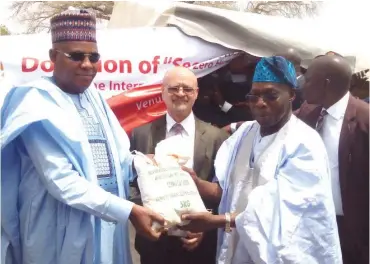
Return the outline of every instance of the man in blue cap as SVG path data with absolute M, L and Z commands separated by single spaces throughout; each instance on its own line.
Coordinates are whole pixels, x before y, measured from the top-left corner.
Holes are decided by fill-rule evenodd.
M 100 57 L 96 42 L 96 17 L 84 10 L 69 10 L 52 18 L 51 25 L 52 47 L 49 52 L 50 58 L 54 65 L 53 76 L 43 78 L 7 91 L 1 109 L 1 208 L 1 264 L 8 264 L 58 264 L 131 264 L 128 230 L 128 222 L 131 221 L 138 233 L 150 239 L 158 239 L 161 233 L 151 229 L 153 220 L 164 225 L 164 218 L 143 207 L 134 204 L 127 200 L 129 181 L 133 179 L 133 162 L 134 156 L 130 154 L 128 137 L 104 99 L 91 84 L 96 74 Z
M 303 102 L 301 92 L 302 94 L 301 90 L 305 81 L 304 76 L 302 73 L 301 66 L 302 59 L 300 55 L 295 49 L 291 48 L 287 50 L 276 54 L 274 55 L 276 56 L 280 56 L 284 58 L 293 64 L 295 70 L 297 82 L 297 84 L 294 90 L 295 94 L 295 97 L 292 103 L 292 109 L 293 111 L 299 108 L 300 106 Z M 231 134 L 235 132 L 247 119 L 244 119 L 244 121 L 235 122 L 230 124 L 230 125 L 224 127 L 224 128 L 227 132 Z
M 197 232 L 219 228 L 218 245 L 218 264 L 245 263 L 268 264 L 283 263 L 338 264 L 342 263 L 340 244 L 337 230 L 334 205 L 331 193 L 330 172 L 325 147 L 318 133 L 292 115 L 292 103 L 297 82 L 294 66 L 282 57 L 276 56 L 261 59 L 256 68 L 251 91 L 247 97 L 256 121 L 246 122 L 220 147 L 215 162 L 215 182 L 211 183 L 198 179 L 193 171 L 186 169 L 192 176 L 203 198 L 220 202 L 218 215 L 199 213 L 183 215 L 183 219 L 191 222 L 182 229 Z

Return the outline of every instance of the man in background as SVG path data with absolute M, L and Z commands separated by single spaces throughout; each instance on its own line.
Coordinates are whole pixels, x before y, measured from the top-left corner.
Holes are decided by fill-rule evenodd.
M 229 63 L 230 64 L 212 74 L 204 77 L 199 80 L 199 85 L 200 89 L 198 98 L 193 109 L 195 115 L 203 121 L 214 125 L 218 127 L 223 127 L 231 123 L 241 121 L 251 120 L 251 114 L 245 98 L 251 87 L 251 82 L 254 70 L 255 64 L 247 59 L 245 55 L 240 55 Z
M 352 75 L 350 91 L 352 95 L 358 98 L 362 99 L 366 102 L 369 103 L 369 75 L 369 69 L 365 69 L 365 70 L 359 72 Z
M 347 60 L 341 56 L 333 54 L 316 57 L 305 73 L 306 82 L 303 89 L 303 96 L 306 101 L 296 113 L 297 117 L 301 119 L 319 132 L 325 144 L 329 159 L 331 172 L 333 196 L 336 212 L 344 264 L 369 264 L 369 105 L 351 95 L 349 91 L 352 77 L 352 70 Z
M 293 111 L 299 108 L 303 102 L 301 91 L 305 81 L 301 66 L 302 59 L 299 53 L 294 49 L 291 48 L 287 50 L 287 51 L 276 54 L 276 56 L 282 56 L 293 64 L 296 72 L 297 84 L 297 89 L 295 89 L 295 99 L 294 99 L 292 107 L 293 107 Z

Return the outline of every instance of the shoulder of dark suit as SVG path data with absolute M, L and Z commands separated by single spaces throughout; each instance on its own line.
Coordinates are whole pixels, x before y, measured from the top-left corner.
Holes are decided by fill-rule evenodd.
M 348 105 L 347 107 L 355 108 L 353 109 L 356 111 L 349 111 L 352 113 L 354 112 L 355 114 L 353 118 L 359 124 L 362 129 L 363 130 L 367 132 L 369 131 L 369 104 L 359 99 L 352 96 L 350 96 L 350 100 Z M 320 107 L 317 105 L 309 104 L 306 102 L 304 102 L 299 109 L 297 109 L 294 113 L 297 117 L 303 119 L 301 120 L 305 120 L 305 117 L 311 113 L 311 112 L 316 110 Z M 348 112 L 347 110 L 346 113 Z
M 359 99 L 352 97 L 351 98 L 352 102 L 350 106 L 355 108 L 355 113 L 356 113 L 354 117 L 356 121 L 359 125 L 363 131 L 369 132 L 369 104 L 360 99 Z
M 296 116 L 301 117 L 299 116 L 304 116 L 310 113 L 320 107 L 319 106 L 319 105 L 308 104 L 305 100 L 305 102 L 303 102 L 299 109 L 298 109 L 293 112 Z
M 205 132 L 211 136 L 212 135 L 215 137 L 219 138 L 222 140 L 226 140 L 229 136 L 229 134 L 224 130 L 214 126 L 201 120 L 197 118 L 195 118 L 198 123 L 198 125 L 202 127 L 205 131 Z
M 138 135 L 142 135 L 142 134 L 146 135 L 151 132 L 152 126 L 155 125 L 159 125 L 159 123 L 163 122 L 164 117 L 160 117 L 160 118 L 151 122 L 140 126 L 133 129 L 131 134 L 136 136 Z

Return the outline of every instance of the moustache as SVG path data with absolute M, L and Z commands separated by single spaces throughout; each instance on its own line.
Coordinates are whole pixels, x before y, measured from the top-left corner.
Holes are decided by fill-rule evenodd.
M 81 73 L 76 73 L 76 75 L 81 76 L 95 76 L 96 74 L 96 72 L 83 72 Z
M 173 102 L 176 103 L 186 103 L 189 101 L 185 99 L 174 99 Z

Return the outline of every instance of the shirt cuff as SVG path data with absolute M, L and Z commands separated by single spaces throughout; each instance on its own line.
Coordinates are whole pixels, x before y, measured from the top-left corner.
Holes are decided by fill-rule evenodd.
M 125 223 L 127 222 L 132 210 L 134 203 L 123 199 L 111 194 L 109 201 L 109 203 L 106 214 L 108 218 L 114 219 L 118 222 Z
M 231 109 L 233 105 L 229 103 L 228 103 L 226 100 L 222 106 L 220 106 L 220 107 L 222 111 L 226 113 Z
M 231 123 L 230 126 L 231 133 L 234 133 L 237 129 L 237 123 Z

